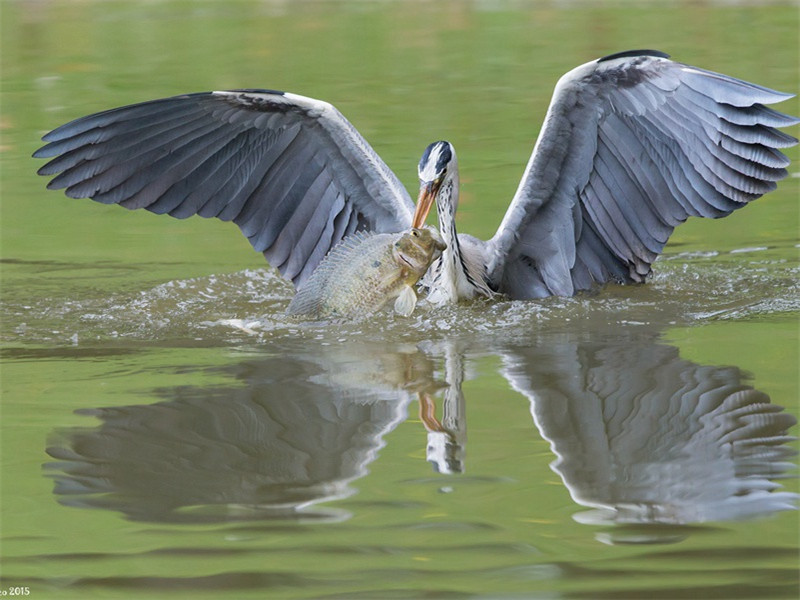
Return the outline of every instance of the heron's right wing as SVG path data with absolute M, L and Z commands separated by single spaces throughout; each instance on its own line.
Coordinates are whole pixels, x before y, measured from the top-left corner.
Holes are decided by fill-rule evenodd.
M 513 298 L 568 295 L 606 281 L 642 282 L 676 226 L 691 216 L 722 217 L 775 188 L 776 181 L 786 176 L 788 159 L 777 149 L 794 145 L 798 141 L 774 128 L 796 124 L 798 120 L 763 106 L 792 96 L 719 74 L 669 60 L 662 52 L 632 51 L 606 57 L 575 68 L 560 79 L 526 171 L 499 231 L 487 245 L 491 283 Z
M 64 189 L 67 196 L 140 209 L 181 218 L 197 215 L 234 221 L 251 242 L 284 276 L 300 286 L 332 247 L 355 230 L 394 232 L 410 227 L 414 204 L 404 187 L 354 127 L 331 104 L 294 94 L 265 90 L 237 90 L 188 94 L 122 107 L 83 117 L 62 126 L 44 136 L 45 145 L 33 155 L 37 158 L 54 158 L 38 170 L 40 175 L 56 175 L 47 188 Z

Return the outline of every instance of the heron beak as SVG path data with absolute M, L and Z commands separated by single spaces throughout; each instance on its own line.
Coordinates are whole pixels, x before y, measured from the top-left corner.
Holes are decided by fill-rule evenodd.
M 412 227 L 419 228 L 424 224 L 430 211 L 439 188 L 439 182 L 428 182 L 421 185 L 416 207 L 412 222 Z

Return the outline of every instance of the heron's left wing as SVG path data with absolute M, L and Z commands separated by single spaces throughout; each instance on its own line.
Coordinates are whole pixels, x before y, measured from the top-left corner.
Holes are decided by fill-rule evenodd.
M 777 149 L 794 145 L 798 140 L 775 129 L 799 122 L 764 106 L 792 97 L 747 82 L 668 60 L 665 54 L 653 51 L 632 51 L 613 55 L 582 65 L 563 76 L 558 83 L 539 138 L 515 196 L 496 235 L 487 243 L 489 276 L 495 288 L 515 299 L 570 294 L 607 281 L 643 282 L 675 226 L 692 216 L 719 218 L 774 189 L 790 161 Z
M 196 215 L 234 221 L 258 252 L 299 287 L 330 249 L 355 230 L 394 232 L 410 227 L 414 206 L 405 188 L 349 121 L 329 103 L 285 92 L 265 90 L 236 90 L 188 94 L 113 109 L 71 121 L 44 136 L 45 145 L 34 154 L 36 158 L 53 158 L 38 171 L 43 175 L 56 175 L 47 187 L 64 190 L 70 196 L 183 218 Z

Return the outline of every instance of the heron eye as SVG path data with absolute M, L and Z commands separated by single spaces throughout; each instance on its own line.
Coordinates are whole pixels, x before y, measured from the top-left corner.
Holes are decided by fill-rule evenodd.
M 412 230 L 412 235 L 416 237 L 419 237 L 420 233 L 417 229 L 413 229 L 415 230 Z

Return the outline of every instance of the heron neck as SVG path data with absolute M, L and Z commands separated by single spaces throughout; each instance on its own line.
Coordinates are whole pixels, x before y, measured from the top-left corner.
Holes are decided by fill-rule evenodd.
M 455 211 L 458 201 L 458 178 L 456 172 L 444 182 L 437 198 L 437 210 L 439 217 L 439 227 L 443 240 L 447 246 L 440 259 L 441 263 L 440 276 L 438 280 L 438 286 L 440 288 L 433 298 L 440 298 L 444 301 L 457 302 L 462 295 L 469 295 L 468 277 L 465 272 L 466 266 L 463 259 L 461 245 L 459 241 L 455 218 Z
M 437 198 L 437 211 L 439 219 L 439 227 L 443 240 L 448 245 L 442 255 L 460 259 L 461 252 L 456 228 L 455 213 L 459 197 L 458 175 L 456 171 L 443 183 Z

